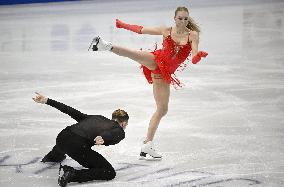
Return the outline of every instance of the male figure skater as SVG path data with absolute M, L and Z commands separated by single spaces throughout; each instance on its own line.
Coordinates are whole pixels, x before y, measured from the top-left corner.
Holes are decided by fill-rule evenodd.
M 117 175 L 111 164 L 101 155 L 90 148 L 94 145 L 113 145 L 118 143 L 125 138 L 125 134 L 124 130 L 128 124 L 129 116 L 124 110 L 115 110 L 112 114 L 112 119 L 109 119 L 101 115 L 87 115 L 71 107 L 42 95 L 36 92 L 37 95 L 33 99 L 35 102 L 49 105 L 70 116 L 77 121 L 74 125 L 68 126 L 59 133 L 56 139 L 56 144 L 53 148 L 42 160 L 42 162 L 61 162 L 66 158 L 65 154 L 66 154 L 75 160 L 84 167 L 89 169 L 77 170 L 70 166 L 60 164 L 59 175 L 62 168 L 64 170 L 63 175 L 58 177 L 58 184 L 61 186 L 65 186 L 71 182 L 85 182 L 95 180 L 112 180 Z

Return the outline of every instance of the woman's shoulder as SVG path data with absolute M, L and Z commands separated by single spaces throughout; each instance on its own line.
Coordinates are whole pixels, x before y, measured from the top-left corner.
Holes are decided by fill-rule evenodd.
M 170 35 L 172 28 L 173 27 L 164 26 L 162 29 L 162 33 L 164 37 L 166 37 Z
M 192 30 L 190 30 L 190 35 L 194 37 L 198 37 L 199 36 L 199 32 Z
M 199 32 L 192 30 L 190 30 L 189 38 L 191 38 L 191 40 L 198 40 L 199 36 Z

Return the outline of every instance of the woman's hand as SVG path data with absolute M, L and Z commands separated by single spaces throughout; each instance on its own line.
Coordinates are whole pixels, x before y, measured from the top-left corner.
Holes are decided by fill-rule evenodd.
M 192 62 L 193 64 L 197 64 L 201 59 L 203 57 L 204 58 L 209 54 L 205 51 L 199 51 L 199 53 L 198 51 L 196 55 L 192 57 Z
M 116 19 L 116 26 L 117 28 L 121 28 L 132 31 L 133 32 L 140 34 L 142 34 L 141 29 L 142 31 L 143 26 L 130 24 L 125 23 L 118 19 Z
M 36 96 L 32 98 L 35 102 L 39 103 L 44 104 L 46 103 L 48 98 L 44 96 L 37 92 L 34 93 L 38 94 Z

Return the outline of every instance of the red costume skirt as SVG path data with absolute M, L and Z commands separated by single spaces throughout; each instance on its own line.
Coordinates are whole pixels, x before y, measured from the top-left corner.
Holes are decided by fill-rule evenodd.
M 154 56 L 155 57 L 154 59 L 157 65 L 157 69 L 153 70 L 150 70 L 146 67 L 142 65 L 141 67 L 143 71 L 143 73 L 149 84 L 151 84 L 153 83 L 153 79 L 152 78 L 151 73 L 156 74 L 160 74 L 162 78 L 166 83 L 171 84 L 176 88 L 177 87 L 181 87 L 181 83 L 177 78 L 174 73 L 177 68 L 179 65 L 174 64 L 172 65 L 167 64 L 169 63 L 164 63 L 166 62 L 163 57 L 162 52 L 161 50 L 156 50 L 152 52 L 151 52 Z

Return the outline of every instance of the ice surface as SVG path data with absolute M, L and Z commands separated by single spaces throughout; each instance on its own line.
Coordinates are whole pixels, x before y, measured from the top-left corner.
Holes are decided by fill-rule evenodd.
M 106 182 L 96 181 L 79 185 L 86 186 L 218 186 L 284 186 L 284 52 L 284 3 L 280 1 L 221 1 L 170 1 L 150 1 L 87 1 L 63 3 L 10 6 L 0 7 L 0 146 L 0 186 L 57 186 L 58 165 L 49 165 L 38 162 L 54 145 L 57 134 L 66 126 L 75 123 L 72 119 L 50 107 L 34 103 L 31 99 L 36 91 L 74 107 L 88 114 L 100 114 L 110 117 L 111 112 L 117 108 L 123 108 L 129 112 L 130 118 L 125 140 L 118 145 L 106 147 L 94 147 L 110 161 L 117 171 L 117 176 L 114 180 Z M 187 69 L 177 74 L 186 87 L 179 90 L 172 89 L 168 114 L 161 122 L 155 138 L 156 147 L 163 156 L 163 161 L 153 162 L 138 160 L 141 143 L 146 134 L 149 120 L 155 108 L 151 85 L 148 85 L 139 68 L 138 64 L 128 59 L 106 52 L 95 53 L 87 52 L 89 42 L 98 34 L 116 44 L 136 49 L 153 50 L 156 41 L 161 46 L 161 36 L 139 35 L 114 28 L 115 17 L 129 22 L 147 26 L 166 25 L 173 25 L 173 12 L 178 5 L 184 5 L 190 8 L 190 15 L 200 24 L 201 30 L 199 49 L 209 51 L 208 57 L 197 65 L 188 64 Z M 68 158 L 64 163 L 80 168 L 76 162 Z

